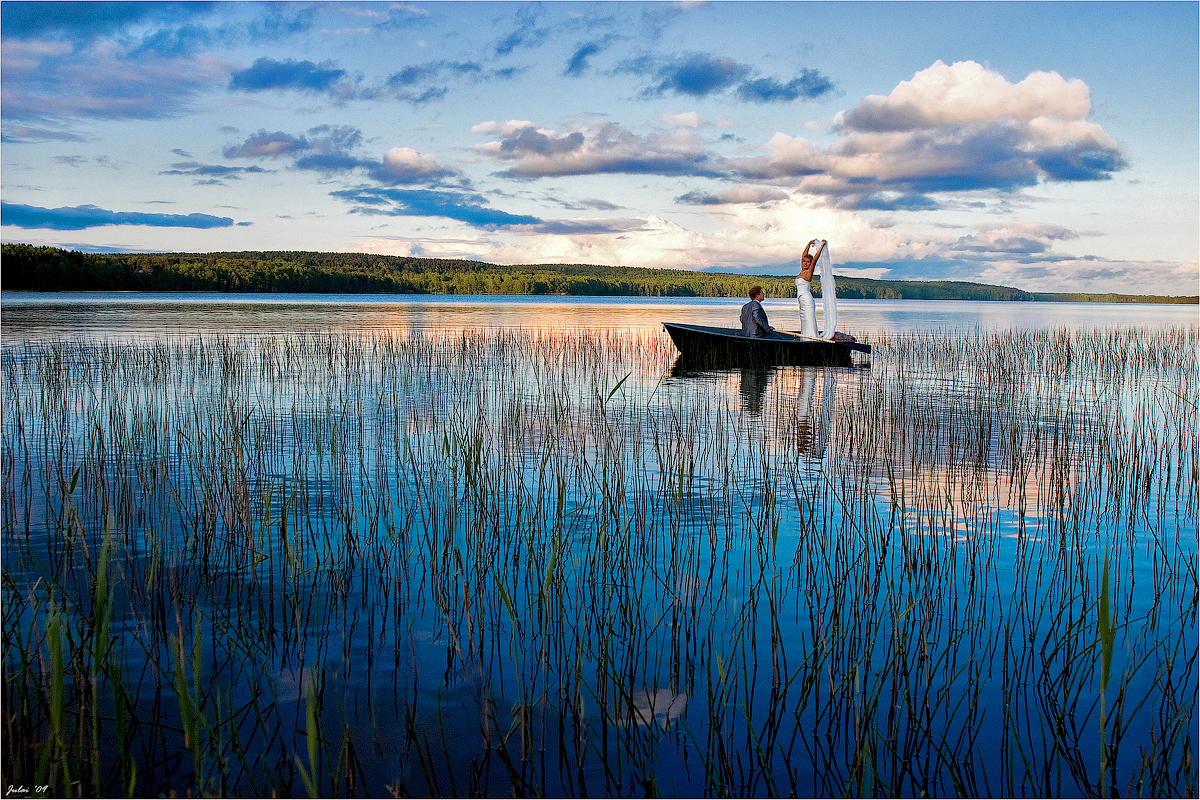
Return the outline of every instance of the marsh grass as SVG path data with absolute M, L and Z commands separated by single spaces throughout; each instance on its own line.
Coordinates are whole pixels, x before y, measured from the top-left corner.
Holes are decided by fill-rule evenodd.
M 1196 795 L 1197 405 L 1196 330 L 876 335 L 871 369 L 722 372 L 670 378 L 673 348 L 663 335 L 479 330 L 436 335 L 320 334 L 7 343 L 3 352 L 4 784 L 51 784 L 56 795 L 705 794 L 728 795 Z

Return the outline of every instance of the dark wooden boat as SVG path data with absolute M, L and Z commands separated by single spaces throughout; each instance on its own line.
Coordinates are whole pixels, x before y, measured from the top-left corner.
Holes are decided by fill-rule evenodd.
M 871 354 L 870 345 L 853 342 L 836 342 L 808 337 L 792 332 L 776 330 L 772 337 L 754 338 L 742 336 L 740 329 L 702 326 L 676 323 L 662 323 L 683 357 L 691 364 L 715 366 L 753 366 L 776 365 L 817 366 L 853 366 L 855 362 L 854 353 Z

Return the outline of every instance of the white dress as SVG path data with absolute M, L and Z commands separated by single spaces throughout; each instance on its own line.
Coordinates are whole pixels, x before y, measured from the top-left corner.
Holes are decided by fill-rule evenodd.
M 811 282 L 797 276 L 795 280 L 797 291 L 797 297 L 800 311 L 801 327 L 801 333 L 806 336 L 817 337 L 815 301 L 811 292 Z
M 832 339 L 837 325 L 836 289 L 827 243 L 820 255 L 814 272 L 819 271 L 821 279 L 824 322 L 823 330 L 817 334 L 815 301 L 811 292 L 811 282 L 797 276 L 795 280 L 801 321 L 801 333 L 806 336 Z

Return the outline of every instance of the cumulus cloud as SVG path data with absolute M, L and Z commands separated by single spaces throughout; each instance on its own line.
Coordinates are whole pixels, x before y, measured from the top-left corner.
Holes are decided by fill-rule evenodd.
M 308 141 L 303 137 L 295 137 L 280 131 L 269 133 L 261 128 L 256 134 L 252 135 L 240 145 L 233 145 L 224 149 L 223 154 L 227 158 L 276 157 L 294 154 L 302 152 L 308 147 Z
M 376 162 L 360 158 L 352 153 L 361 146 L 362 136 L 361 131 L 351 126 L 335 126 L 323 125 L 312 128 L 304 136 L 295 136 L 279 131 L 273 133 L 261 130 L 249 137 L 241 145 L 232 145 L 224 149 L 223 153 L 226 158 L 269 158 L 288 157 L 293 159 L 293 166 L 298 169 L 328 172 L 344 172 L 363 167 L 373 167 Z
M 134 212 L 117 212 L 100 208 L 94 205 L 86 205 L 73 207 L 45 208 L 20 204 L 2 203 L 0 207 L 0 224 L 33 229 L 76 230 L 103 226 L 138 225 L 161 227 L 178 227 L 202 229 L 228 227 L 234 224 L 231 218 L 195 213 L 180 215 Z
M 261 130 L 247 138 L 244 142 L 226 147 L 223 152 L 226 158 L 290 158 L 294 169 L 324 172 L 328 175 L 347 174 L 360 171 L 375 181 L 386 186 L 407 185 L 436 185 L 452 180 L 464 185 L 470 183 L 458 171 L 441 165 L 433 156 L 405 147 L 392 147 L 380 160 L 362 155 L 362 135 L 360 130 L 351 126 L 322 125 L 310 129 L 304 134 L 299 136 L 280 131 L 272 132 Z
M 313 170 L 344 177 L 355 173 L 366 176 L 380 185 L 361 185 L 332 192 L 331 196 L 352 204 L 351 212 L 371 216 L 417 216 L 440 217 L 464 222 L 475 227 L 488 228 L 542 223 L 539 217 L 513 214 L 489 207 L 483 196 L 463 190 L 470 183 L 455 170 L 443 166 L 432 156 L 407 147 L 392 147 L 379 160 L 362 155 L 362 133 L 355 127 L 322 125 L 312 128 L 298 136 L 282 132 L 258 131 L 240 144 L 228 147 L 224 152 L 227 158 L 290 158 L 294 169 Z M 444 185 L 451 182 L 458 188 Z
M 917 73 L 911 81 L 901 81 L 889 96 L 868 95 L 851 110 L 838 114 L 837 125 L 851 130 L 881 132 L 902 131 L 966 123 L 988 123 L 998 119 L 1031 121 L 1041 119 L 1066 121 L 1084 119 L 1091 111 L 1090 90 L 1081 79 L 1064 80 L 1057 72 L 1036 71 L 1014 85 L 1000 74 L 973 61 L 957 62 L 949 66 L 939 60 L 930 67 Z
M 681 130 L 671 134 L 653 134 L 642 137 L 623 129 L 619 125 L 602 123 L 565 132 L 536 127 L 533 123 L 510 121 L 506 123 L 487 122 L 473 127 L 474 132 L 501 134 L 502 139 L 477 146 L 475 151 L 489 159 L 514 162 L 512 167 L 500 174 L 508 177 L 533 178 L 552 176 L 615 173 L 674 175 L 716 175 L 714 167 L 701 142 L 689 131 Z
M 391 184 L 411 184 L 432 182 L 453 175 L 452 171 L 443 167 L 431 156 L 406 147 L 394 147 L 385 154 L 380 164 L 370 170 L 373 177 L 382 183 Z
M 365 162 L 353 154 L 362 144 L 362 135 L 360 130 L 351 126 L 341 126 L 321 125 L 308 130 L 306 138 L 304 151 L 294 162 L 295 168 L 328 172 L 344 172 L 375 163 L 371 161 Z
M 1084 119 L 1091 110 L 1088 86 L 1078 79 L 1066 80 L 1055 73 L 1037 72 L 1016 84 L 974 62 L 960 62 L 948 66 L 940 61 L 901 84 L 888 97 L 870 96 L 834 119 L 840 138 L 827 147 L 779 132 L 766 146 L 772 155 L 727 161 L 726 166 L 746 179 L 788 183 L 810 193 L 838 198 L 839 205 L 852 208 L 935 208 L 927 193 L 985 190 L 1011 192 L 1042 181 L 1103 181 L 1126 165 L 1119 143 L 1099 126 Z

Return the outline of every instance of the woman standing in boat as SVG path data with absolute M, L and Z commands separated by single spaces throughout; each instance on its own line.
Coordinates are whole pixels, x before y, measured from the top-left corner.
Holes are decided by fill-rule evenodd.
M 826 254 L 827 241 L 814 239 L 807 244 L 801 258 L 801 271 L 796 277 L 795 281 L 801 320 L 801 333 L 806 336 L 817 337 L 815 301 L 811 292 L 811 282 L 815 269 L 817 261 L 821 256 Z M 822 275 L 823 295 L 830 294 Z M 809 252 L 814 245 L 819 245 L 816 254 Z
M 826 239 L 814 239 L 807 244 L 801 259 L 801 271 L 796 277 L 797 296 L 801 314 L 801 333 L 806 336 L 815 337 L 833 341 L 855 341 L 854 337 L 836 331 L 837 319 L 836 290 L 832 267 Z M 814 272 L 820 268 L 823 309 L 823 330 L 817 334 L 815 301 L 811 292 L 811 282 Z M 809 251 L 817 244 L 817 249 L 815 255 Z

